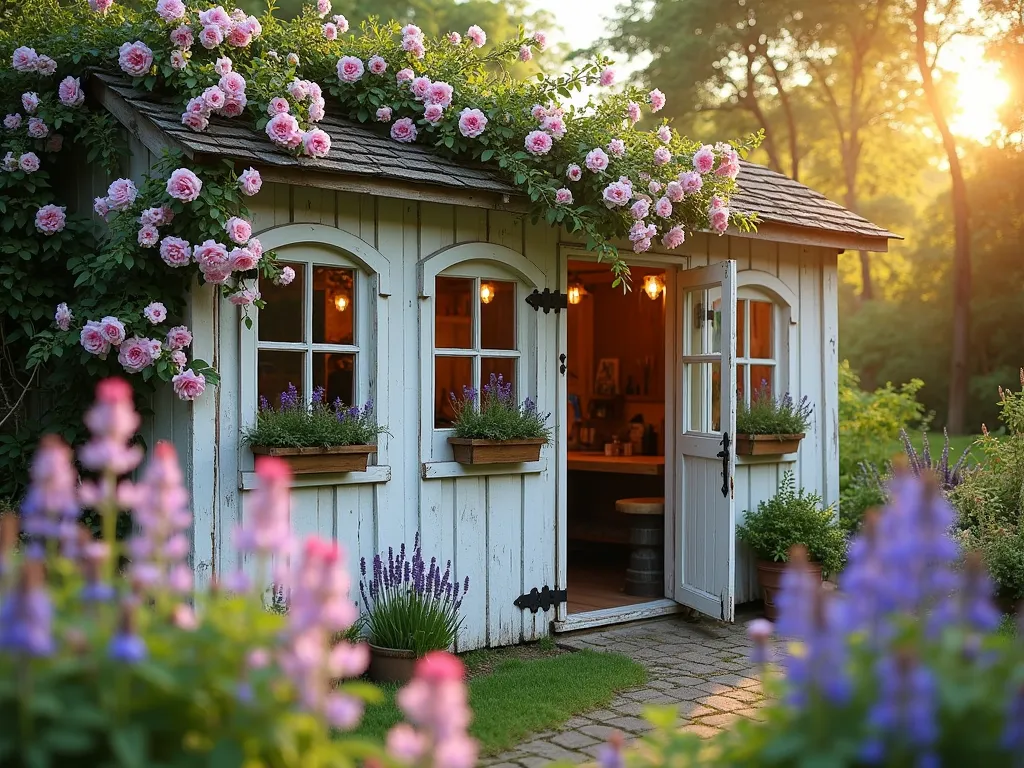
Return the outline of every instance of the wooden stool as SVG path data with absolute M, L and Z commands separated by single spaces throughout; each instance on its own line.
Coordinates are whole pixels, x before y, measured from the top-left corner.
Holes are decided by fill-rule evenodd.
M 631 550 L 629 564 L 626 574 L 625 592 L 630 595 L 649 597 L 665 597 L 663 565 L 664 551 L 664 497 L 619 499 L 616 503 L 616 512 L 630 516 L 630 538 Z

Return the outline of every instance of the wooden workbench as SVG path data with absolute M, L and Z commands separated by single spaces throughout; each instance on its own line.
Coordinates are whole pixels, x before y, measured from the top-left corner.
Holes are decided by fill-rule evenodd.
M 640 455 L 626 456 L 606 456 L 602 453 L 578 451 L 567 451 L 567 466 L 568 470 L 622 474 L 663 476 L 664 472 L 665 456 Z

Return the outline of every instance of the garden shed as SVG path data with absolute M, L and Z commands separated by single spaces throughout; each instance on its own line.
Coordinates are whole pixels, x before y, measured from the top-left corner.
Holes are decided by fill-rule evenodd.
M 329 156 L 315 161 L 280 152 L 247 127 L 215 119 L 204 134 L 182 127 L 179 108 L 159 104 L 116 79 L 96 75 L 92 92 L 132 135 L 132 175 L 138 178 L 165 149 L 180 150 L 194 167 L 229 159 L 259 170 L 266 184 L 251 206 L 255 234 L 299 275 L 290 286 L 259 285 L 268 305 L 247 328 L 237 308 L 197 284 L 189 308 L 195 356 L 210 361 L 221 373 L 221 384 L 193 404 L 175 400 L 169 391 L 155 406 L 146 437 L 172 439 L 185 464 L 195 512 L 192 561 L 200 580 L 238 567 L 231 536 L 255 484 L 254 457 L 239 435 L 255 418 L 258 401 L 294 384 L 306 398 L 320 385 L 349 404 L 372 400 L 386 430 L 366 472 L 299 474 L 292 480 L 291 519 L 298 533 L 317 532 L 343 542 L 355 576 L 359 559 L 422 536 L 425 555 L 452 561 L 456 575 L 470 579 L 458 649 L 514 644 L 556 631 L 667 613 L 684 605 L 729 622 L 736 604 L 759 598 L 752 559 L 735 544 L 735 525 L 747 511 L 774 493 L 784 470 L 829 502 L 838 500 L 838 255 L 847 250 L 885 251 L 894 236 L 801 184 L 761 166 L 743 163 L 732 207 L 759 215 L 757 233 L 696 234 L 673 252 L 623 250 L 634 274 L 631 293 L 612 288 L 606 265 L 597 264 L 578 237 L 529 218 L 527 201 L 490 169 L 455 163 L 422 146 L 397 144 L 370 127 L 328 116 L 320 125 L 333 139 Z M 548 412 L 555 435 L 536 461 L 475 465 L 455 462 L 450 444 L 449 393 L 484 382 L 498 372 Z M 808 398 L 813 407 L 810 430 L 790 454 L 735 456 L 735 404 L 763 384 L 775 392 Z M 647 570 L 656 587 L 622 595 L 628 564 L 617 559 L 630 540 L 629 499 L 655 499 L 645 510 L 663 548 Z

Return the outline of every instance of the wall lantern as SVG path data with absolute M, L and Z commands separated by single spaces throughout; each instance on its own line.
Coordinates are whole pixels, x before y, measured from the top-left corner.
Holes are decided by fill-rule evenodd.
M 569 283 L 567 290 L 567 299 L 569 304 L 576 305 L 580 303 L 583 297 L 587 295 L 588 293 L 582 283 L 577 280 L 574 280 Z
M 342 294 L 340 294 L 335 297 L 334 301 L 334 305 L 337 311 L 342 312 L 346 311 L 349 304 L 349 300 L 348 297 Z
M 493 299 L 495 295 L 495 286 L 489 283 L 482 283 L 480 289 L 480 298 L 482 303 L 489 304 Z
M 643 288 L 644 292 L 648 295 L 651 300 L 657 300 L 665 289 L 664 279 L 663 275 L 648 275 L 644 277 Z

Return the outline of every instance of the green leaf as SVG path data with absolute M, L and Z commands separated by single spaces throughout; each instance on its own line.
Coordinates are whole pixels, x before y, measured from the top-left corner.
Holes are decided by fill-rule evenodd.
M 486 162 L 490 160 L 495 154 L 495 150 L 490 148 L 485 150 L 480 154 L 480 159 L 482 162 Z
M 144 768 L 146 764 L 146 734 L 144 728 L 140 723 L 128 725 L 113 732 L 110 738 L 112 748 L 120 763 L 127 768 Z

